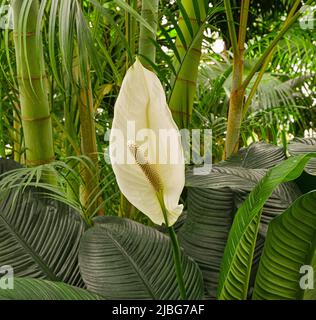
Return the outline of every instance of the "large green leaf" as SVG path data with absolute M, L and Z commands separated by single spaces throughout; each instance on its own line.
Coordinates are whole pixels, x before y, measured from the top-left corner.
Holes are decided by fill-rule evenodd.
M 284 299 L 311 299 L 316 300 L 316 288 L 303 290 L 300 286 L 300 279 L 304 276 L 300 272 L 300 268 L 304 265 L 312 266 L 315 273 L 316 270 L 316 191 L 304 195 L 297 200 L 280 216 L 276 218 L 270 223 L 263 253 L 256 278 L 253 299 L 271 299 L 275 300 Z M 316 286 L 316 282 L 312 284 Z
M 239 209 L 234 220 L 229 236 L 225 250 L 220 273 L 218 296 L 219 299 L 246 299 L 248 290 L 250 274 L 254 251 L 262 209 L 266 201 L 271 195 L 274 189 L 281 183 L 293 180 L 300 176 L 306 164 L 311 158 L 316 157 L 316 153 L 293 157 L 271 169 L 250 194 L 246 200 Z
M 316 189 L 316 159 L 311 159 L 306 166 L 304 171 L 300 177 L 296 181 L 296 183 L 303 193 L 306 193 Z M 296 138 L 292 141 L 291 141 L 288 147 L 289 153 L 292 155 L 305 154 L 311 152 L 316 152 L 316 138 Z
M 198 175 L 188 172 L 186 182 L 188 189 L 187 205 L 188 205 L 187 217 L 183 226 L 178 233 L 180 242 L 186 253 L 198 263 L 203 273 L 206 296 L 212 298 L 216 297 L 220 267 L 229 232 L 236 212 L 249 193 L 265 175 L 268 168 L 285 160 L 284 149 L 264 143 L 252 144 L 248 149 L 241 149 L 237 155 L 227 161 L 223 162 L 218 166 L 214 166 L 211 173 L 204 175 Z M 258 240 L 255 255 L 253 278 L 256 270 L 263 246 L 264 238 L 269 221 L 280 214 L 301 194 L 294 183 L 287 183 L 279 186 L 273 193 L 263 208 L 263 215 L 260 230 L 261 236 Z M 256 163 L 262 167 L 257 168 Z
M 34 188 L 27 188 L 24 192 L 12 190 L 0 203 L 0 265 L 10 265 L 14 268 L 14 272 L 17 277 L 25 277 L 40 278 L 55 281 L 62 281 L 70 284 L 79 286 L 83 285 L 79 270 L 78 261 L 78 254 L 80 239 L 86 228 L 85 224 L 77 212 L 71 209 L 65 205 L 53 200 L 43 202 L 36 193 L 39 191 Z
M 288 149 L 290 154 L 293 155 L 305 154 L 307 153 L 316 152 L 316 138 L 295 138 L 294 140 L 289 143 Z M 316 175 L 316 159 L 311 159 L 306 166 L 305 169 L 306 172 L 312 175 Z
M 233 193 L 229 188 L 216 190 L 217 189 L 195 188 L 188 188 L 188 195 L 187 202 L 188 208 L 187 217 L 183 226 L 178 233 L 179 240 L 186 253 L 194 259 L 199 265 L 203 274 L 205 289 L 205 294 L 207 298 L 215 298 L 216 292 L 220 265 L 228 235 L 233 219 L 235 209 L 233 198 Z
M 286 156 L 283 147 L 278 147 L 272 144 L 269 144 L 262 142 L 251 144 L 248 148 L 244 148 L 240 149 L 237 155 L 234 155 L 229 159 L 221 163 L 222 166 L 227 166 L 231 167 L 234 166 L 252 169 L 269 169 L 280 163 L 286 159 Z
M 14 278 L 14 289 L 0 289 L 0 300 L 99 300 L 103 299 L 100 296 L 93 294 L 86 290 L 68 285 L 64 283 L 58 282 L 53 282 L 45 280 L 34 279 L 28 278 Z
M 154 229 L 129 220 L 115 217 L 97 218 L 95 227 L 88 230 L 83 237 L 80 246 L 79 260 L 81 273 L 85 283 L 90 291 L 111 299 L 180 299 L 173 258 L 173 253 L 170 238 Z M 196 263 L 190 258 L 182 253 L 182 263 L 185 285 L 189 299 L 201 299 L 203 295 L 203 283 L 201 273 Z

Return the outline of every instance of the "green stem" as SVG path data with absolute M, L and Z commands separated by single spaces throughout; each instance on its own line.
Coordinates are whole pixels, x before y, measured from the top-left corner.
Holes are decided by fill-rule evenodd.
M 26 151 L 26 163 L 30 166 L 35 166 L 49 163 L 54 161 L 54 153 L 52 124 L 48 97 L 47 82 L 44 61 L 43 46 L 41 36 L 37 37 L 37 24 L 39 9 L 39 4 L 38 0 L 27 1 L 25 0 L 14 0 L 12 2 L 14 29 L 14 37 L 20 98 L 22 124 Z M 53 184 L 56 182 L 53 174 L 47 173 L 46 181 Z
M 190 124 L 196 91 L 198 72 L 198 68 L 200 63 L 203 34 L 205 27 L 207 13 L 204 0 L 195 0 L 196 6 L 192 0 L 182 0 L 181 3 L 185 12 L 187 17 L 184 17 L 181 12 L 178 25 L 182 36 L 178 35 L 176 41 L 176 47 L 180 58 L 180 62 L 176 58 L 174 65 L 176 72 L 173 82 L 173 84 L 169 99 L 169 106 L 175 121 L 180 129 L 185 128 L 189 128 Z M 199 7 L 199 16 L 197 16 L 195 7 Z M 188 23 L 190 23 L 192 30 L 188 27 Z
M 180 293 L 181 300 L 185 300 L 187 299 L 187 295 L 185 287 L 185 283 L 184 283 L 182 266 L 181 259 L 181 252 L 177 236 L 172 226 L 169 226 L 168 217 L 168 211 L 166 207 L 165 206 L 163 198 L 163 193 L 159 193 L 161 194 L 157 194 L 157 196 L 161 206 L 161 208 L 163 212 L 165 223 L 167 227 L 168 231 L 171 241 L 173 249 L 173 255 L 177 280 Z
M 152 69 L 151 63 L 155 63 L 156 53 L 155 41 L 156 39 L 156 33 L 153 33 L 149 30 L 143 25 L 140 26 L 139 47 L 139 51 L 140 59 L 143 65 L 148 69 Z M 157 30 L 158 20 L 158 12 L 159 0 L 142 0 L 142 8 L 141 15 L 152 28 L 153 30 Z
M 131 52 L 133 56 L 135 56 L 136 50 L 135 46 L 136 42 L 137 24 L 137 22 L 135 18 L 128 12 L 126 12 L 125 17 L 125 24 L 126 28 L 125 33 L 127 42 L 129 46 Z M 127 0 L 127 2 L 136 12 L 137 10 L 137 1 L 135 0 Z M 126 70 L 130 67 L 133 62 L 134 61 L 130 61 L 130 56 L 128 52 L 126 52 Z
M 231 7 L 231 0 L 224 0 L 225 11 L 227 19 L 227 21 L 229 32 L 231 44 L 232 44 L 233 54 L 236 55 L 238 54 L 238 43 L 235 26 L 233 15 Z
M 262 67 L 255 81 L 254 85 L 253 85 L 245 103 L 243 110 L 243 118 L 245 117 L 250 106 L 253 98 L 256 92 L 263 77 L 268 64 L 274 52 L 274 50 L 273 50 L 268 57 Z
M 181 253 L 177 236 L 175 232 L 173 226 L 169 227 L 168 226 L 168 230 L 172 244 L 173 248 L 173 254 L 175 265 L 176 274 L 181 298 L 181 300 L 186 300 L 187 296 L 183 277 L 183 273 L 181 259 Z
M 239 143 L 240 129 L 242 120 L 243 104 L 244 95 L 245 91 L 242 85 L 243 76 L 244 68 L 244 51 L 247 27 L 250 0 L 243 0 L 241 8 L 239 33 L 237 47 L 237 51 L 234 53 L 232 86 L 230 99 L 228 119 L 226 140 L 225 149 L 225 158 L 229 158 L 233 153 L 237 152 Z
M 83 207 L 87 210 L 86 214 L 91 218 L 97 211 L 97 215 L 101 216 L 104 215 L 104 209 L 97 210 L 99 205 L 103 200 L 101 196 L 95 201 L 92 201 L 99 192 L 100 189 L 99 184 L 100 170 L 99 172 L 98 154 L 94 114 L 93 100 L 92 85 L 90 75 L 90 65 L 87 57 L 82 67 L 80 64 L 79 58 L 81 53 L 77 47 L 77 57 L 74 57 L 73 68 L 74 79 L 76 80 L 78 87 L 78 94 L 77 92 L 79 110 L 81 145 L 81 154 L 89 159 L 92 163 L 83 165 L 81 173 L 83 182 L 80 192 L 80 196 Z

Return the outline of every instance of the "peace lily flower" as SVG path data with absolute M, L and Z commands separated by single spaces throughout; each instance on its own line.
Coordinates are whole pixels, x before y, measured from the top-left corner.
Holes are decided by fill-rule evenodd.
M 119 187 L 124 196 L 137 208 L 145 214 L 155 223 L 159 225 L 165 223 L 170 227 L 176 222 L 183 209 L 183 205 L 179 205 L 179 199 L 184 186 L 185 177 L 184 159 L 180 133 L 173 119 L 167 104 L 165 95 L 162 85 L 156 75 L 142 66 L 138 59 L 133 66 L 128 70 L 123 82 L 118 98 L 115 105 L 113 123 L 110 138 L 110 158 Z

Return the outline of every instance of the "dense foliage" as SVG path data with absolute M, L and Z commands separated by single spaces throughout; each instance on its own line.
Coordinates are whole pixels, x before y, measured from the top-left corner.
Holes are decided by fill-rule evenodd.
M 1 5 L 0 36 L 0 266 L 9 265 L 14 268 L 15 290 L 0 289 L 0 299 L 237 299 L 316 299 L 316 290 L 310 286 L 301 287 L 301 266 L 309 266 L 316 272 L 316 112 L 316 63 L 315 1 L 285 0 L 281 1 L 135 0 L 3 0 Z M 201 142 L 201 149 L 212 148 L 212 171 L 197 175 L 193 172 L 199 166 L 192 161 L 186 165 L 185 186 L 180 199 L 185 209 L 174 226 L 158 226 L 127 199 L 121 192 L 109 161 L 109 130 L 112 126 L 116 103 L 127 71 L 138 58 L 144 67 L 155 73 L 162 84 L 173 119 L 179 129 L 212 129 L 212 147 Z M 129 96 L 142 96 L 150 87 L 143 82 L 140 89 Z M 133 108 L 141 107 L 135 97 Z

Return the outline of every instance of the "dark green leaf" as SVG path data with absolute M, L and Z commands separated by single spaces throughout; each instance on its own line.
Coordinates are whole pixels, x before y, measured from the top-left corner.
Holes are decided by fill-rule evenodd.
M 85 233 L 81 242 L 79 258 L 81 272 L 86 285 L 90 291 L 111 299 L 180 299 L 175 271 L 171 241 L 167 236 L 154 229 L 129 220 L 115 217 L 96 218 L 96 226 Z M 203 295 L 203 284 L 201 272 L 194 261 L 183 254 L 182 261 L 185 285 L 189 299 L 201 299 Z
M 283 214 L 272 221 L 269 226 L 267 237 L 256 280 L 253 298 L 256 299 L 273 300 L 288 299 L 298 300 L 303 299 L 316 299 L 316 289 L 308 289 L 303 290 L 300 286 L 300 280 L 306 272 L 300 273 L 300 268 L 305 265 L 313 267 L 313 274 L 316 270 L 316 191 L 304 195 L 294 202 Z M 316 282 L 312 283 L 315 288 Z
M 78 260 L 78 250 L 80 239 L 86 228 L 85 224 L 77 212 L 62 204 L 56 201 L 50 200 L 41 201 L 35 193 L 40 191 L 33 188 L 27 188 L 24 193 L 11 190 L 0 204 L 0 265 L 10 265 L 14 268 L 14 272 L 17 277 L 26 277 L 41 278 L 56 281 L 62 281 L 70 284 L 79 286 L 83 284 L 79 271 Z
M 0 300 L 101 300 L 102 298 L 83 289 L 71 286 L 64 283 L 42 280 L 26 278 L 14 278 L 14 289 L 0 289 Z

